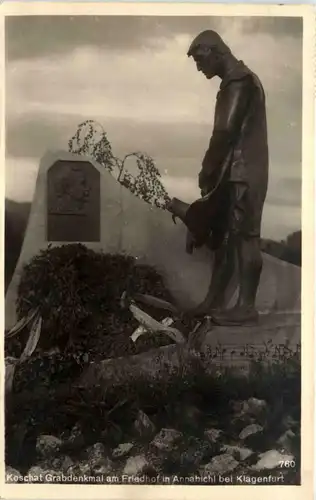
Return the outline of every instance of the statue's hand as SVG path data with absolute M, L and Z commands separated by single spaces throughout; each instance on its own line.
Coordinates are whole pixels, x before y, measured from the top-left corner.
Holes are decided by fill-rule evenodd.
M 175 198 L 172 198 L 166 205 L 166 210 L 170 212 L 172 215 L 172 219 L 175 225 L 176 223 L 176 218 L 177 216 L 175 212 Z
M 208 175 L 202 169 L 199 174 L 198 179 L 198 184 L 201 191 L 201 195 L 202 197 L 206 195 L 210 190 L 210 179 Z
M 174 213 L 175 202 L 175 198 L 171 199 L 166 205 L 166 208 L 169 212 Z

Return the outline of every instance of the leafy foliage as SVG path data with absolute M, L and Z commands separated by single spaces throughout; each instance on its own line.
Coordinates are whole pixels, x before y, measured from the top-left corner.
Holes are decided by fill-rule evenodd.
M 117 180 L 125 187 L 131 191 L 134 195 L 142 199 L 146 202 L 154 205 L 160 208 L 164 208 L 170 199 L 161 181 L 161 175 L 152 158 L 144 153 L 138 152 L 128 153 L 122 160 L 114 155 L 111 144 L 102 126 L 97 122 L 93 120 L 86 120 L 78 125 L 77 131 L 68 143 L 69 151 L 74 154 L 83 155 L 89 155 L 113 175 L 116 175 Z M 132 158 L 135 160 L 138 173 L 135 175 L 128 171 L 126 164 L 127 160 Z
M 103 358 L 135 353 L 157 345 L 165 345 L 170 343 L 164 335 L 141 339 L 135 345 L 129 337 L 139 325 L 130 311 L 121 309 L 120 298 L 125 290 L 129 293 L 153 293 L 164 300 L 170 300 L 169 294 L 165 287 L 161 276 L 151 267 L 139 264 L 137 260 L 129 256 L 96 252 L 81 244 L 68 244 L 41 251 L 24 267 L 18 290 L 17 309 L 19 318 L 27 316 L 30 311 L 37 309 L 43 321 L 41 339 L 41 347 L 47 349 L 58 346 L 63 350 L 70 342 L 77 351 L 89 352 L 90 359 L 97 357 Z

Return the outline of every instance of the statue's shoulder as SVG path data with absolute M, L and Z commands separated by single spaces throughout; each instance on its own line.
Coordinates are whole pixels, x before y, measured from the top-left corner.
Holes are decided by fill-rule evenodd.
M 243 88 L 248 89 L 253 86 L 261 83 L 259 79 L 242 61 L 238 61 L 235 67 L 227 76 L 221 83 L 220 90 L 225 90 L 229 92 L 236 88 Z
M 262 82 L 261 81 L 257 74 L 255 73 L 251 70 L 241 61 L 240 73 L 239 73 L 241 82 L 242 81 L 247 82 L 250 86 L 258 88 L 262 90 L 263 90 Z
M 227 99 L 230 95 L 233 99 L 235 95 L 241 95 L 246 94 L 254 88 L 255 84 L 252 76 L 249 72 L 248 74 L 240 75 L 240 77 L 232 79 L 228 82 L 227 82 L 225 86 L 221 87 L 219 93 L 218 97 L 226 98 Z

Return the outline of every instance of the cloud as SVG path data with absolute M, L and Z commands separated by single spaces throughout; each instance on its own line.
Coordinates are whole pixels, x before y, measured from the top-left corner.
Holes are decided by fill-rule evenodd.
M 193 37 L 199 32 L 206 29 L 213 29 L 223 33 L 238 29 L 245 34 L 256 35 L 266 33 L 278 38 L 283 37 L 300 37 L 302 32 L 302 22 L 301 18 L 251 17 L 186 16 L 76 16 L 8 16 L 5 25 L 6 43 L 6 55 L 9 60 L 38 57 L 53 54 L 63 54 L 68 51 L 72 51 L 77 47 L 82 45 L 106 48 L 116 51 L 127 51 L 144 46 L 155 48 L 155 42 L 160 39 L 169 39 L 180 34 L 187 34 Z
M 283 210 L 271 204 L 267 201 L 263 209 L 262 229 L 261 233 L 263 238 L 270 238 L 279 241 L 286 238 L 290 234 L 300 229 L 301 227 L 301 210 L 296 207 L 283 205 Z
M 96 119 L 103 124 L 118 151 L 124 153 L 134 148 L 145 150 L 159 162 L 168 162 L 180 165 L 185 156 L 192 165 L 192 175 L 196 175 L 196 163 L 200 162 L 212 131 L 212 125 L 218 82 L 207 82 L 195 69 L 192 61 L 183 56 L 189 38 L 180 34 L 167 43 L 163 40 L 155 53 L 148 49 L 130 50 L 128 54 L 113 54 L 107 49 L 83 47 L 61 56 L 15 61 L 10 64 L 6 75 L 7 91 L 6 105 L 8 154 L 16 156 L 41 156 L 47 147 L 63 147 L 79 122 L 89 118 Z M 258 35 L 257 44 L 250 44 L 250 37 L 244 37 L 237 29 L 238 23 L 230 34 L 242 57 L 260 76 L 265 83 L 268 119 L 271 165 L 285 165 L 287 169 L 296 169 L 299 176 L 301 149 L 301 73 L 300 44 L 291 39 L 281 42 L 266 34 Z M 293 58 L 295 65 L 289 66 Z
M 303 27 L 303 17 L 281 17 L 267 16 L 263 18 L 262 16 L 254 16 L 249 23 L 243 21 L 244 32 L 247 33 L 256 34 L 259 32 L 264 32 L 276 36 L 283 37 L 281 36 L 292 37 L 299 37 L 302 35 Z
M 197 179 L 190 177 L 175 177 L 168 175 L 162 175 L 162 181 L 170 197 L 175 197 L 181 199 L 187 203 L 191 203 L 200 197 L 200 191 L 198 187 Z
M 294 177 L 289 177 L 286 171 L 279 170 L 284 174 L 281 176 L 275 176 L 274 182 L 270 184 L 268 193 L 267 198 L 270 204 L 279 207 L 295 207 L 300 209 L 301 205 L 301 180 Z
M 301 107 L 302 79 L 302 42 L 298 23 L 267 19 L 243 18 L 151 18 L 86 20 L 45 19 L 9 21 L 7 34 L 6 105 L 7 153 L 7 192 L 14 198 L 30 193 L 39 158 L 49 148 L 66 149 L 68 140 L 80 122 L 87 119 L 96 119 L 105 127 L 116 154 L 121 157 L 136 148 L 152 156 L 174 195 L 191 201 L 196 195 L 196 180 L 202 158 L 212 131 L 214 108 L 219 81 L 208 82 L 195 69 L 193 61 L 186 57 L 187 47 L 195 33 L 208 27 L 216 27 L 233 50 L 261 79 L 266 90 L 270 158 L 270 179 L 264 227 L 269 234 L 280 226 L 298 228 L 299 220 L 300 191 L 297 187 L 301 177 Z M 26 186 L 19 187 L 16 180 L 25 168 Z M 277 218 L 273 215 L 272 210 L 277 210 Z M 114 33 L 114 26 L 122 28 Z
M 5 190 L 5 194 L 6 198 L 17 201 L 31 201 L 34 194 L 37 175 L 39 163 L 37 159 L 33 158 L 16 158 L 7 158 L 6 161 Z M 22 178 L 24 182 L 20 182 Z
M 208 114 L 204 112 L 205 106 L 196 90 L 199 86 L 205 94 L 206 84 L 194 70 L 192 62 L 182 56 L 187 41 L 180 37 L 173 40 L 171 46 L 162 48 L 154 53 L 148 49 L 142 49 L 124 54 L 116 54 L 115 56 L 105 49 L 82 47 L 65 56 L 19 61 L 8 68 L 7 81 L 11 90 L 7 94 L 7 109 L 12 118 L 18 119 L 21 114 L 34 114 L 39 112 L 57 116 L 61 114 L 76 115 L 80 113 L 83 117 L 110 118 L 131 118 L 135 120 L 163 122 L 178 121 L 209 121 Z M 213 92 L 210 97 L 210 105 L 212 105 L 215 97 Z M 191 73 L 191 78 L 187 78 Z
M 194 175 L 194 170 L 198 168 L 208 143 L 211 132 L 211 127 L 202 124 L 177 122 L 173 123 L 137 122 L 132 119 L 104 119 L 102 123 L 112 146 L 115 155 L 121 157 L 130 152 L 136 150 L 144 152 L 153 157 L 156 161 L 160 170 L 171 168 L 173 175 Z M 58 127 L 52 116 L 39 113 L 32 117 L 22 115 L 18 122 L 9 120 L 7 126 L 7 155 L 15 157 L 41 157 L 47 149 L 67 149 L 68 140 L 72 137 L 83 117 L 79 115 L 58 115 Z
M 184 56 L 190 39 L 189 35 L 178 35 L 167 41 L 161 39 L 159 47 L 154 52 L 150 48 L 130 49 L 128 53 L 113 53 L 105 48 L 81 46 L 71 52 L 60 55 L 16 61 L 8 65 L 6 74 L 7 92 L 7 115 L 9 120 L 20 120 L 21 115 L 47 114 L 53 116 L 66 115 L 71 116 L 80 114 L 83 118 L 92 117 L 99 119 L 124 118 L 138 121 L 175 122 L 212 123 L 214 106 L 218 85 L 216 81 L 208 82 L 195 70 L 193 61 Z M 252 37 L 244 35 L 236 29 L 229 32 L 228 39 L 236 49 L 236 53 L 260 76 L 266 89 L 268 105 L 274 100 L 274 95 L 279 100 L 287 101 L 285 107 L 295 106 L 301 89 L 301 45 L 293 39 L 287 39 L 282 43 L 272 36 L 264 34 L 258 35 L 255 44 L 251 43 Z

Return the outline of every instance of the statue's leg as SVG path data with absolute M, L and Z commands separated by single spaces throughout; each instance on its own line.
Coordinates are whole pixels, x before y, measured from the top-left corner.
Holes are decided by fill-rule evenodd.
M 210 284 L 206 295 L 202 303 L 192 310 L 189 314 L 196 316 L 211 314 L 214 310 L 221 310 L 225 305 L 226 292 L 235 271 L 235 264 L 236 260 L 235 257 L 236 249 L 232 236 L 219 249 L 213 252 L 209 257 L 213 259 L 213 269 Z
M 258 313 L 255 308 L 255 303 L 262 267 L 262 258 L 260 248 L 260 233 L 261 217 L 263 202 L 259 207 L 257 200 L 252 204 L 247 190 L 236 184 L 235 188 L 236 192 L 235 200 L 235 204 L 232 216 L 232 230 L 236 244 L 238 259 L 238 268 L 239 296 L 236 305 L 232 308 L 212 314 L 212 318 L 217 324 L 224 325 L 233 325 L 252 324 L 258 321 Z
M 254 310 L 255 306 L 256 295 L 259 284 L 263 263 L 260 247 L 260 238 L 256 237 L 251 238 L 240 238 L 240 242 L 238 244 L 238 261 L 240 282 L 239 295 L 237 303 L 237 307 L 249 310 Z

